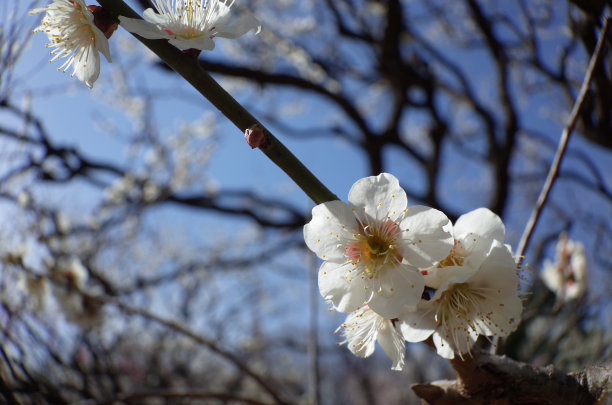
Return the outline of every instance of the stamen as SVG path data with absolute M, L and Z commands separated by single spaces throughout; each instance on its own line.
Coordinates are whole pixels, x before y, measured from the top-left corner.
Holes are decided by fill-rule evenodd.
M 482 322 L 486 324 L 491 314 L 480 312 L 481 303 L 486 299 L 485 289 L 474 287 L 466 283 L 460 283 L 453 286 L 442 294 L 440 305 L 435 315 L 435 320 L 446 339 L 454 345 L 456 350 L 464 346 L 462 340 L 464 337 L 469 344 L 470 336 L 470 331 L 476 331 L 478 322 Z M 457 350 L 460 356 L 463 360 L 461 350 Z M 470 345 L 467 344 L 468 350 L 468 354 Z
M 354 239 L 347 241 L 345 249 L 345 258 L 354 265 L 360 264 L 363 275 L 369 279 L 375 278 L 379 272 L 387 266 L 401 263 L 402 259 L 401 253 L 396 249 L 397 243 L 397 239 L 400 233 L 400 229 L 396 223 L 390 220 L 380 221 L 375 221 L 369 218 L 359 218 L 359 215 L 356 219 L 360 232 L 352 235 Z

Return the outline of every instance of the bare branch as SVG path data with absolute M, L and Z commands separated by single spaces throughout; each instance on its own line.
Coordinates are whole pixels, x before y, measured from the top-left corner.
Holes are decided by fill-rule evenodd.
M 559 143 L 558 148 L 546 179 L 531 216 L 522 235 L 516 254 L 517 262 L 520 263 L 527 247 L 530 239 L 555 181 L 566 149 L 569 138 L 577 122 L 581 110 L 586 98 L 593 75 L 593 73 L 603 54 L 603 46 L 605 39 L 608 35 L 610 28 L 610 19 L 606 18 L 596 49 L 590 60 L 584 80 L 577 99 L 572 110 L 567 124 L 562 133 Z

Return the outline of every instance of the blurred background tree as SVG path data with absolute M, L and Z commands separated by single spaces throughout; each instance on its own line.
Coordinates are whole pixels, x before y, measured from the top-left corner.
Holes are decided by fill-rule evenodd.
M 302 228 L 313 204 L 265 157 L 245 145 L 241 134 L 162 63 L 120 29 L 111 40 L 112 65 L 103 63 L 102 74 L 93 91 L 51 69 L 40 48 L 46 39 L 29 35 L 40 19 L 25 14 L 40 2 L 3 2 L 0 15 L 0 402 L 12 404 L 213 403 L 364 404 L 419 404 L 409 384 L 452 377 L 451 368 L 425 345 L 409 345 L 406 371 L 394 373 L 379 349 L 371 360 L 355 359 L 331 334 L 344 318 L 328 311 L 316 288 L 316 259 L 303 247 Z M 244 0 L 234 6 L 252 11 L 262 22 L 263 32 L 233 41 L 217 40 L 217 50 L 200 55 L 200 64 L 282 139 L 333 192 L 343 197 L 356 179 L 386 171 L 400 178 L 412 204 L 423 203 L 442 210 L 452 219 L 478 206 L 488 206 L 505 220 L 508 242 L 516 246 L 541 187 L 601 28 L 602 17 L 610 14 L 610 1 L 486 1 Z M 498 349 L 515 359 L 538 365 L 551 363 L 569 372 L 610 360 L 612 240 L 612 54 L 607 49 L 552 193 L 526 255 L 530 291 L 521 328 Z M 561 288 L 551 292 L 538 277 L 546 259 L 559 259 L 558 240 L 562 233 L 583 246 L 586 276 L 572 279 L 584 287 L 570 300 Z M 128 2 L 140 12 L 152 4 L 143 0 Z

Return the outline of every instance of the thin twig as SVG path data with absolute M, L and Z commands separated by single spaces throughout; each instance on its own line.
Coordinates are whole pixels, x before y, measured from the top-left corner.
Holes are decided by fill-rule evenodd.
M 610 28 L 609 17 L 605 17 L 604 24 L 596 48 L 590 60 L 587 71 L 577 98 L 575 102 L 569 118 L 560 138 L 558 147 L 545 182 L 543 186 L 533 211 L 524 231 L 518 246 L 516 258 L 518 264 L 520 264 L 526 249 L 554 183 L 558 175 L 561 162 L 565 152 L 569 138 L 576 124 L 590 86 L 594 71 L 603 53 L 603 46 L 605 38 L 608 36 Z
M 162 318 L 144 309 L 131 306 L 123 303 L 117 299 L 107 296 L 90 295 L 83 292 L 79 292 L 93 300 L 99 301 L 99 302 L 113 305 L 125 312 L 151 320 L 188 337 L 200 344 L 208 348 L 236 366 L 241 371 L 250 377 L 264 390 L 274 399 L 276 404 L 287 404 L 264 378 L 253 371 L 234 354 L 219 347 L 215 342 L 204 337 L 175 321 Z

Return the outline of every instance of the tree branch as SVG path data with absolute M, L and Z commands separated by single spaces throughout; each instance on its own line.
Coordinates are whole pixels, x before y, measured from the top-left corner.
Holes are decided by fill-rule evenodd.
M 558 174 L 562 159 L 565 153 L 568 141 L 580 115 L 581 110 L 587 96 L 590 84 L 593 77 L 593 73 L 603 54 L 603 46 L 605 38 L 608 36 L 610 28 L 610 19 L 606 17 L 595 51 L 590 60 L 586 74 L 578 96 L 572 110 L 567 124 L 562 133 L 556 153 L 545 182 L 539 196 L 534 209 L 523 233 L 516 253 L 517 263 L 521 262 L 529 242 Z
M 581 405 L 594 404 L 604 398 L 612 369 L 608 366 L 591 366 L 578 373 L 565 374 L 551 366 L 539 368 L 504 357 L 483 352 L 475 354 L 472 358 L 451 360 L 451 364 L 459 378 L 453 381 L 445 380 L 424 384 L 416 384 L 411 387 L 417 395 L 432 405 L 461 405 L 465 404 L 476 405 L 494 404 L 499 405 L 526 404 L 538 404 L 547 405 L 568 404 Z
M 151 50 L 162 60 L 189 83 L 235 125 L 242 133 L 257 124 L 263 129 L 267 140 L 265 147 L 260 148 L 264 154 L 282 170 L 317 204 L 338 199 L 335 195 L 322 184 L 279 140 L 228 93 L 199 65 L 197 58 L 182 52 L 164 40 L 149 40 L 135 35 L 135 37 Z M 108 12 L 132 18 L 142 18 L 121 0 L 97 0 Z

